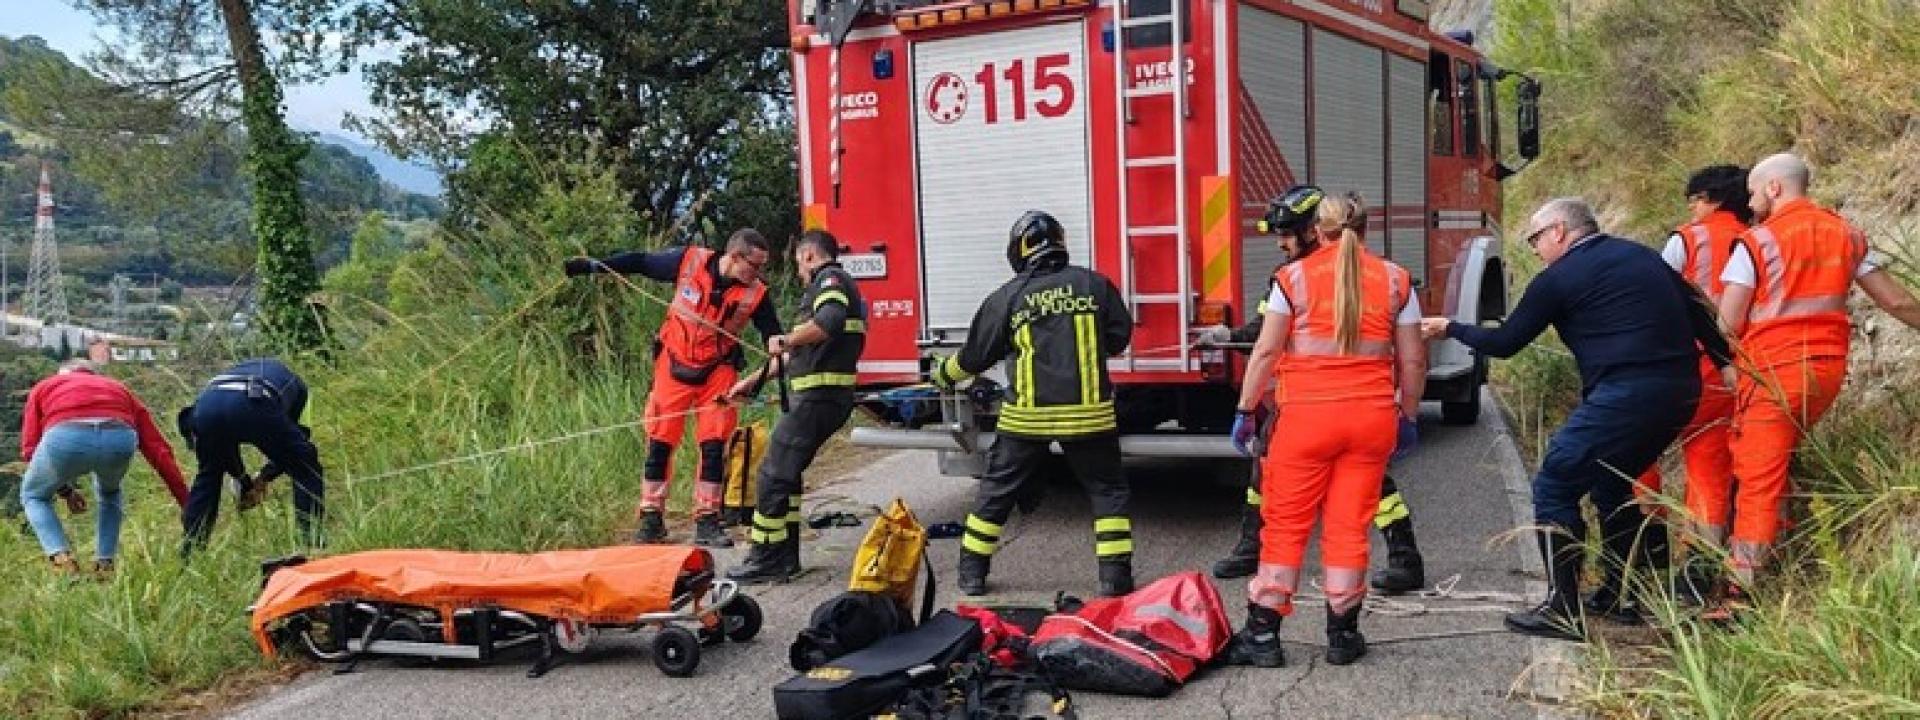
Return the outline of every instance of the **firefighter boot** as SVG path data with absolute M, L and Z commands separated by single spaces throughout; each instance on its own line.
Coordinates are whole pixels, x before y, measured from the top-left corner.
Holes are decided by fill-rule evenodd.
M 1244 507 L 1241 518 L 1239 539 L 1236 544 L 1226 557 L 1216 562 L 1212 567 L 1212 575 L 1219 579 L 1233 579 L 1250 576 L 1256 571 L 1259 557 L 1262 518 L 1259 506 L 1255 504 L 1249 504 Z
M 801 543 L 802 537 L 801 532 L 803 524 L 797 521 L 787 523 L 788 536 L 784 543 L 784 547 L 787 562 L 792 574 L 797 576 L 802 573 L 804 569 L 801 562 Z
M 1285 663 L 1284 652 L 1278 637 L 1278 632 L 1283 617 L 1276 611 L 1250 602 L 1248 606 L 1248 619 L 1244 627 L 1231 638 L 1226 653 L 1227 665 L 1273 668 L 1283 667 Z
M 1337 613 L 1331 604 L 1327 605 L 1327 640 L 1326 661 L 1333 665 L 1346 665 L 1354 662 L 1366 654 L 1367 648 L 1365 639 L 1358 629 L 1358 620 L 1363 604 L 1357 603 L 1344 613 Z
M 990 571 L 991 556 L 963 550 L 960 555 L 957 571 L 957 585 L 962 593 L 969 596 L 979 596 L 987 593 L 986 579 Z
M 1130 557 L 1120 559 L 1103 559 L 1099 561 L 1099 597 L 1116 597 L 1130 594 L 1134 589 L 1134 580 L 1132 575 Z
M 748 554 L 742 563 L 727 570 L 726 576 L 735 581 L 745 583 L 783 583 L 798 573 L 789 553 L 787 540 L 750 543 Z
M 1425 585 L 1423 559 L 1417 546 L 1410 518 L 1403 517 L 1380 529 L 1387 548 L 1386 566 L 1371 574 L 1370 583 L 1373 588 L 1391 596 L 1421 590 Z
M 635 544 L 649 544 L 665 542 L 667 535 L 662 512 L 657 509 L 641 509 L 639 516 L 639 523 L 634 538 Z
M 1576 641 L 1584 640 L 1584 628 L 1578 592 L 1578 580 L 1582 562 L 1581 546 L 1565 529 L 1550 527 L 1539 531 L 1537 540 L 1547 571 L 1549 590 L 1546 599 L 1533 609 L 1523 612 L 1507 614 L 1504 625 L 1511 631 L 1531 636 Z
M 695 531 L 693 543 L 698 546 L 713 548 L 727 548 L 733 546 L 733 542 L 722 527 L 718 513 L 710 513 L 698 515 L 695 520 Z

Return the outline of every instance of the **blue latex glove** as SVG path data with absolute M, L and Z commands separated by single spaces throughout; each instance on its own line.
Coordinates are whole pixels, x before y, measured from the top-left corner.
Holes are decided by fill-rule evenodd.
M 1417 423 L 1413 418 L 1402 415 L 1398 418 L 1397 438 L 1395 449 L 1390 460 L 1398 460 L 1410 454 L 1419 447 L 1419 435 Z
M 1244 456 L 1252 457 L 1250 445 L 1256 435 L 1257 425 L 1253 412 L 1236 412 L 1234 421 L 1231 430 L 1232 443 L 1236 450 Z

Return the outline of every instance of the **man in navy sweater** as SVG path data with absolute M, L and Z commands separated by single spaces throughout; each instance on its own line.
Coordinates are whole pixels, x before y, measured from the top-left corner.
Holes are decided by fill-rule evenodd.
M 1577 588 L 1586 529 L 1578 501 L 1590 497 L 1608 535 L 1638 532 L 1647 521 L 1632 499 L 1632 482 L 1673 442 L 1693 413 L 1701 391 L 1698 361 L 1701 347 L 1725 373 L 1731 354 L 1711 309 L 1651 248 L 1600 232 L 1590 206 L 1575 197 L 1550 200 L 1531 217 L 1526 243 L 1546 262 L 1502 327 L 1485 328 L 1434 317 L 1423 320 L 1423 333 L 1431 339 L 1443 335 L 1501 359 L 1516 354 L 1551 325 L 1574 356 L 1582 378 L 1582 401 L 1550 441 L 1532 485 L 1539 546 L 1548 570 L 1551 591 L 1540 607 L 1506 617 L 1507 628 L 1528 635 L 1574 640 L 1585 637 Z M 1663 549 L 1664 527 L 1652 526 L 1640 544 L 1642 557 Z

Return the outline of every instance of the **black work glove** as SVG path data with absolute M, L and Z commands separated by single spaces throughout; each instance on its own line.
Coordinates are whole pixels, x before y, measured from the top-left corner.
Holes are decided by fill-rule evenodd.
M 564 271 L 566 276 L 571 277 L 588 274 L 593 272 L 595 261 L 590 258 L 577 258 L 568 258 L 564 263 Z

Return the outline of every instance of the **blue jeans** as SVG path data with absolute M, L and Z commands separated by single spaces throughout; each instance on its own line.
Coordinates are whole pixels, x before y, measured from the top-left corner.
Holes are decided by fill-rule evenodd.
M 1640 510 L 1631 506 L 1633 482 L 1678 436 L 1695 411 L 1701 386 L 1697 370 L 1659 375 L 1649 374 L 1601 381 L 1588 390 L 1579 405 L 1552 438 L 1532 483 L 1536 523 L 1565 529 L 1578 538 L 1585 538 L 1585 525 L 1579 506 L 1580 498 L 1589 496 L 1603 522 L 1620 511 L 1636 516 Z
M 71 550 L 52 503 L 56 490 L 68 481 L 90 473 L 93 477 L 96 496 L 96 557 L 106 561 L 114 558 L 124 517 L 122 482 L 137 446 L 137 432 L 121 422 L 69 421 L 60 423 L 46 431 L 35 451 L 21 486 L 21 498 L 26 516 L 45 553 L 51 555 Z

